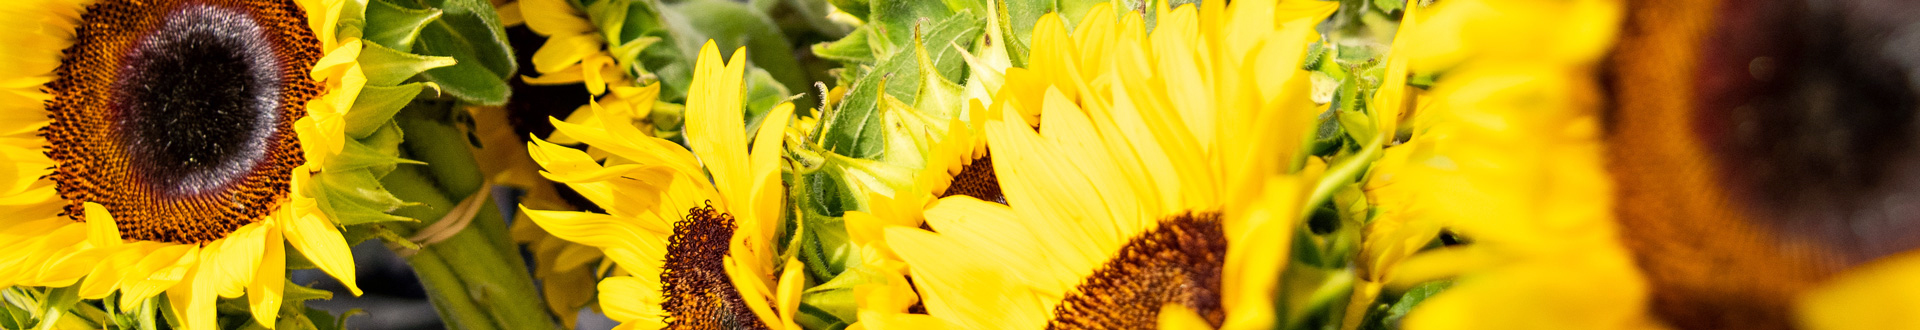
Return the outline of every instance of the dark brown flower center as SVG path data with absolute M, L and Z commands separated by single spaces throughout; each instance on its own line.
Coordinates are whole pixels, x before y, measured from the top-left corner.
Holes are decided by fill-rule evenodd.
M 988 201 L 1003 204 L 1007 203 L 994 169 L 990 152 L 974 160 L 963 168 L 959 174 L 955 175 L 948 189 L 940 197 L 945 197 L 959 195 L 974 197 L 984 201 Z
M 1136 237 L 1091 276 L 1086 279 L 1055 308 L 1055 318 L 1048 324 L 1048 329 L 1149 329 L 1157 326 L 1160 309 L 1169 304 L 1178 304 L 1197 312 L 1214 327 L 1219 327 L 1226 316 L 1221 304 L 1221 280 L 1227 244 L 1219 213 L 1203 212 L 1177 215 L 1163 219 L 1158 228 Z
M 89 7 L 75 31 L 75 44 L 65 51 L 55 80 L 44 87 L 55 98 L 46 104 L 51 122 L 41 131 L 49 143 L 48 156 L 59 164 L 51 177 L 67 205 L 64 213 L 81 222 L 84 202 L 100 203 L 115 217 L 123 238 L 178 243 L 202 243 L 218 239 L 238 228 L 270 214 L 288 193 L 290 170 L 305 162 L 291 124 L 304 115 L 305 102 L 320 94 L 320 85 L 307 76 L 322 53 L 299 5 L 283 0 L 103 0 Z
M 674 232 L 669 238 L 667 256 L 661 275 L 665 299 L 661 306 L 669 315 L 667 329 L 769 329 L 746 304 L 723 267 L 723 262 L 729 251 L 731 238 L 736 227 L 734 219 L 730 214 L 718 211 L 710 205 L 690 208 L 686 217 L 674 224 Z

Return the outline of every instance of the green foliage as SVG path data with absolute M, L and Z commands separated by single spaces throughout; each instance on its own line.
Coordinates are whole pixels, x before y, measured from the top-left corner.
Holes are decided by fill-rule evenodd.
M 410 2 L 413 8 L 434 8 L 442 13 L 437 19 L 431 20 L 419 29 L 417 40 L 409 50 L 424 55 L 451 57 L 456 61 L 455 65 L 427 70 L 422 78 L 440 85 L 445 92 L 466 102 L 485 105 L 503 105 L 511 94 L 505 82 L 516 72 L 516 62 L 507 44 L 505 34 L 495 10 L 487 0 L 379 0 L 379 1 Z

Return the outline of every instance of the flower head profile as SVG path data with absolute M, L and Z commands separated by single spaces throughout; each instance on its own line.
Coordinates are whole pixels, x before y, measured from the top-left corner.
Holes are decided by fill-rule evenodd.
M 0 5 L 0 28 L 9 47 L 0 53 L 11 65 L 0 71 L 0 112 L 5 112 L 0 155 L 9 166 L 0 195 L 6 217 L 0 223 L 0 245 L 14 247 L 0 253 L 0 286 L 77 287 L 79 298 L 100 299 L 118 293 L 119 308 L 129 311 L 163 292 L 186 329 L 214 329 L 216 299 L 244 297 L 256 323 L 273 328 L 282 306 L 289 257 L 297 256 L 333 276 L 358 295 L 352 261 L 340 225 L 395 220 L 383 212 L 401 204 L 376 181 L 400 161 L 387 151 L 398 141 L 398 130 L 387 123 L 395 110 L 428 85 L 402 82 L 423 70 L 451 64 L 451 59 L 414 55 L 362 38 L 365 2 L 337 0 L 232 0 L 98 1 L 32 0 Z
M 861 319 L 871 327 L 902 328 L 925 326 L 973 329 L 1186 327 L 1251 329 L 1274 326 L 1274 286 L 1303 197 L 1299 176 L 1287 169 L 1304 147 L 1314 110 L 1299 64 L 1314 34 L 1312 26 L 1332 12 L 1332 3 L 1247 1 L 1156 9 L 1157 24 L 1150 30 L 1142 14 L 1096 5 L 1071 33 L 1059 15 L 1043 16 L 1035 26 L 1028 68 L 1009 69 L 985 112 L 984 138 L 1005 204 L 963 195 L 942 197 L 924 212 L 928 229 L 884 227 L 884 239 L 904 261 L 927 314 L 895 314 Z
M 558 130 L 591 146 L 589 153 L 537 140 L 529 148 L 549 179 L 568 184 L 607 213 L 525 210 L 531 219 L 558 237 L 599 248 L 617 265 L 617 275 L 600 281 L 600 307 L 625 328 L 704 327 L 725 325 L 752 328 L 791 328 L 801 282 L 800 265 L 777 251 L 785 194 L 781 179 L 781 136 L 792 113 L 791 105 L 776 106 L 752 137 L 746 133 L 742 109 L 743 50 L 735 50 L 732 60 L 722 62 L 718 48 L 710 42 L 701 51 L 687 105 L 687 137 L 692 150 L 663 139 L 648 137 L 624 119 L 636 115 L 592 104 L 601 125 L 591 126 L 555 121 Z M 606 153 L 605 162 L 595 160 L 590 153 Z

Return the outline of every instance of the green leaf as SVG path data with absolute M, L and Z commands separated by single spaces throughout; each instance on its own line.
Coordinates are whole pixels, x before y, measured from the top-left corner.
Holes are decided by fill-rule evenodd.
M 880 1 L 871 4 L 872 16 L 868 26 L 879 43 L 872 43 L 875 47 L 873 51 L 876 58 L 890 58 L 901 52 L 909 50 L 914 41 L 915 35 L 926 23 L 947 20 L 956 13 L 941 1 Z
M 367 21 L 381 23 L 366 27 L 364 39 L 385 46 L 396 49 L 410 49 L 424 26 L 430 22 L 439 18 L 442 12 L 436 9 L 424 9 L 410 8 L 393 2 L 406 0 L 374 0 L 369 3 L 366 12 Z
M 450 57 L 418 55 L 401 51 L 375 43 L 367 43 L 359 55 L 358 60 L 368 80 L 367 85 L 372 86 L 393 86 L 401 83 L 424 71 L 431 69 L 455 65 L 456 60 Z
M 396 86 L 367 86 L 363 88 L 350 110 L 345 116 L 347 135 L 355 139 L 364 138 L 373 133 L 378 128 L 390 121 L 394 114 L 414 99 L 427 84 L 415 82 Z
M 754 67 L 764 70 L 789 90 L 804 90 L 808 83 L 797 60 L 793 57 L 788 41 L 770 17 L 746 4 L 727 0 L 689 0 L 667 6 L 668 11 L 674 12 L 678 16 L 686 17 L 687 27 L 695 31 L 674 31 L 681 34 L 713 39 L 723 52 L 730 52 L 744 45 L 748 50 L 747 57 Z M 705 40 L 694 40 L 703 45 Z
M 424 73 L 425 78 L 442 86 L 447 93 L 467 102 L 485 105 L 503 105 L 511 94 L 506 82 L 516 69 L 515 59 L 507 44 L 504 31 L 491 4 L 483 0 L 427 0 L 430 7 L 439 8 L 443 11 L 441 18 L 427 25 L 421 32 L 413 51 L 427 55 L 451 57 L 459 62 L 451 66 L 433 69 Z
M 748 70 L 746 78 L 746 98 L 743 105 L 746 111 L 744 118 L 747 132 L 757 132 L 764 118 L 774 106 L 786 102 L 791 95 L 789 90 L 765 71 L 756 68 Z

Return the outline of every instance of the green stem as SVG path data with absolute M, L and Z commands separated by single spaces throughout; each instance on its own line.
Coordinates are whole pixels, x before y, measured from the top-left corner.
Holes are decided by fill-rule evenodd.
M 462 329 L 558 329 L 558 324 L 548 312 L 519 253 L 506 233 L 505 221 L 492 202 L 486 200 L 473 220 L 458 232 L 444 240 L 426 245 L 408 259 L 432 296 L 442 297 L 447 306 L 440 311 L 450 325 Z M 382 179 L 389 191 L 404 200 L 422 205 L 395 210 L 394 214 L 423 220 L 419 223 L 394 228 L 397 234 L 407 236 L 441 218 L 453 210 L 458 202 L 485 188 L 484 179 L 466 145 L 465 133 L 446 121 L 448 108 L 416 105 L 403 110 L 395 119 L 408 136 L 402 147 L 404 155 L 429 164 L 425 166 L 403 166 Z M 444 301 L 435 300 L 437 307 Z
M 466 146 L 468 142 L 466 132 L 451 123 L 453 111 L 459 111 L 450 107 L 411 107 L 398 115 L 396 120 L 407 135 L 406 141 L 401 147 L 416 160 L 427 163 L 433 180 L 437 181 L 449 200 L 459 200 L 485 189 L 485 176 L 477 165 L 475 157 Z M 480 217 L 491 217 L 492 221 L 475 221 L 469 224 L 469 228 L 475 228 L 487 237 L 498 237 L 503 239 L 489 241 L 497 253 L 509 256 L 524 268 L 524 263 L 519 261 L 519 248 L 509 239 L 505 221 L 495 212 L 482 212 Z M 497 211 L 490 207 L 482 211 Z
M 460 289 L 462 282 L 447 265 L 446 261 L 436 254 L 422 253 L 409 258 L 410 264 L 427 289 L 428 298 L 448 328 L 476 330 L 485 329 L 497 329 L 492 320 L 484 317 L 485 313 L 481 309 L 465 291 Z

